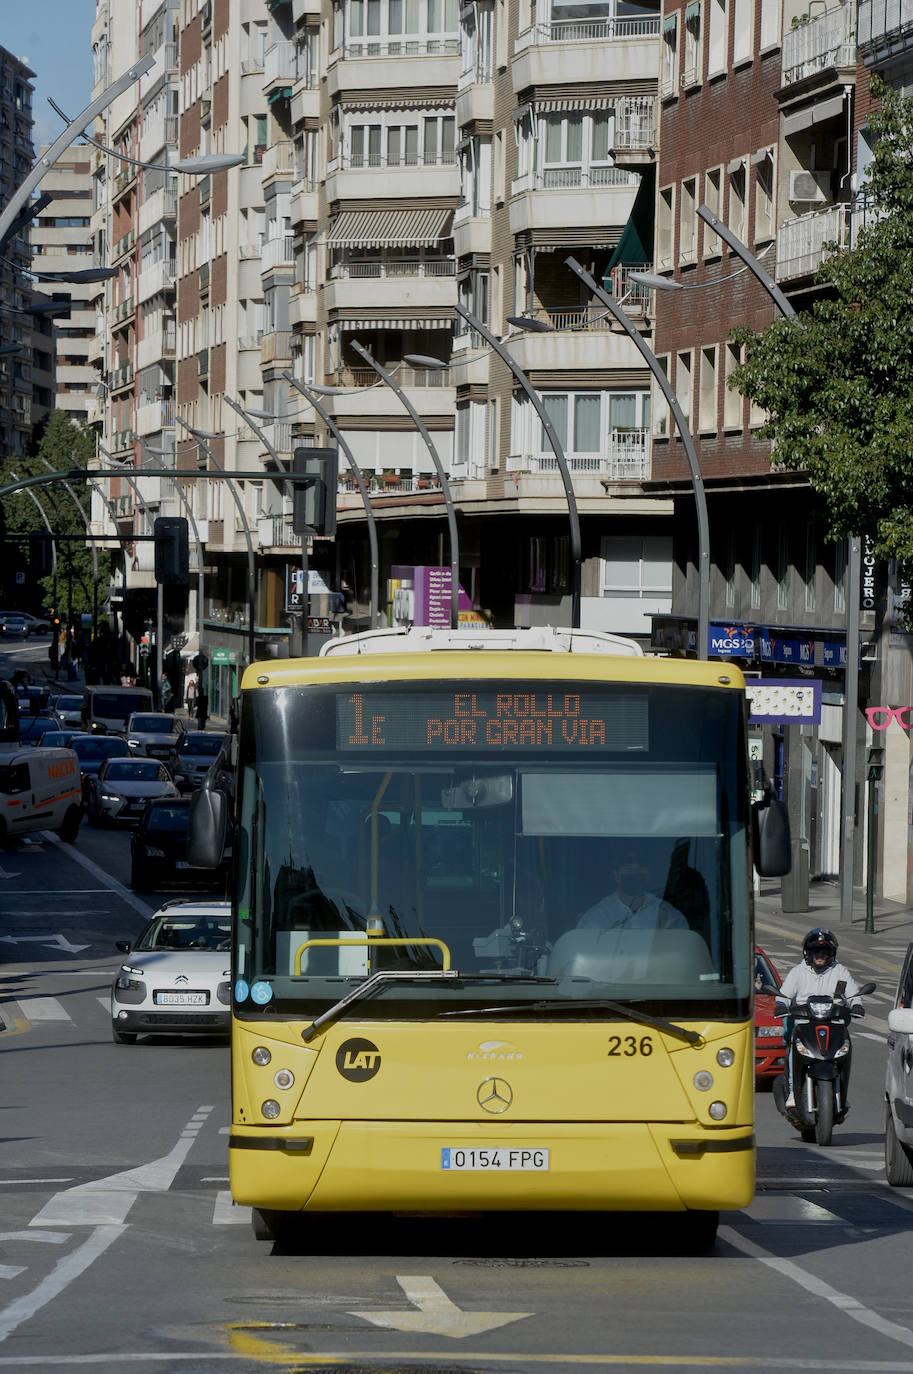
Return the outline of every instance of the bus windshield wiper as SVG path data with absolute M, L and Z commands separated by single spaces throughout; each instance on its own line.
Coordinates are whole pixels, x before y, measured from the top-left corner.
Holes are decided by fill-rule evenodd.
M 456 970 L 380 970 L 354 988 L 325 1011 L 300 1033 L 306 1043 L 313 1039 L 324 1026 L 337 1019 L 346 1008 L 359 1001 L 372 996 L 380 988 L 387 984 L 398 982 L 450 981 L 459 980 L 462 975 Z
M 533 1002 L 442 1012 L 438 1014 L 443 1017 L 470 1017 L 483 1018 L 489 1015 L 514 1015 L 529 1011 L 541 1011 L 571 1013 L 580 1010 L 606 1010 L 626 1019 L 654 1028 L 690 1044 L 702 1045 L 705 1039 L 700 1033 L 690 1030 L 666 1019 L 635 1010 L 629 1006 L 609 999 L 541 999 Z

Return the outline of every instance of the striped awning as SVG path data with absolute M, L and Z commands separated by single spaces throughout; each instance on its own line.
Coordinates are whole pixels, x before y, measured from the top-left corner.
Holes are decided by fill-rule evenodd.
M 344 212 L 338 215 L 330 229 L 327 240 L 331 246 L 381 247 L 403 245 L 432 245 L 450 236 L 453 210 L 447 208 Z
M 407 331 L 449 329 L 453 327 L 453 318 L 448 316 L 422 316 L 410 317 L 378 314 L 377 316 L 358 316 L 346 315 L 330 322 L 346 331 L 388 329 Z
M 611 110 L 615 108 L 616 100 L 615 96 L 588 96 L 583 94 L 560 97 L 555 97 L 536 99 L 535 108 L 538 113 L 579 112 L 602 110 Z

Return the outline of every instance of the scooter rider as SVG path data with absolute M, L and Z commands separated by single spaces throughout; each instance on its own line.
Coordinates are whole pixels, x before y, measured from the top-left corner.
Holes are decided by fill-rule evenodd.
M 776 1004 L 783 1015 L 791 1002 L 804 1002 L 815 996 L 835 996 L 838 982 L 845 984 L 844 998 L 849 1003 L 853 1017 L 863 1017 L 864 1011 L 858 985 L 847 967 L 837 960 L 838 941 L 830 930 L 815 927 L 808 932 L 803 942 L 803 960 L 790 969 L 777 993 Z M 794 1050 L 790 1049 L 787 1059 L 788 1093 L 785 1104 L 788 1109 L 796 1106 L 793 1088 Z M 784 1021 L 784 1040 L 791 1045 L 790 1020 L 788 1016 Z

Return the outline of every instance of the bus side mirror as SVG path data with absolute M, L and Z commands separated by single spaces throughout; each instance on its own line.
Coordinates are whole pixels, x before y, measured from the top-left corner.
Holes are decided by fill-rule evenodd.
M 752 807 L 752 836 L 755 867 L 761 877 L 773 877 L 782 876 L 790 871 L 791 863 L 790 828 L 787 808 L 784 802 L 772 797 L 754 803 Z
M 193 795 L 189 810 L 189 831 L 187 856 L 190 864 L 197 867 L 213 869 L 218 868 L 223 858 L 228 828 L 229 812 L 227 798 L 222 791 L 202 787 Z

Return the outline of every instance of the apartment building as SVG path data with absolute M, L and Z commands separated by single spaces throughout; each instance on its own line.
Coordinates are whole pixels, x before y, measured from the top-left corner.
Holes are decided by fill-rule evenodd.
M 3 246 L 0 262 L 0 350 L 10 350 L 0 353 L 0 417 L 6 452 L 18 456 L 29 452 L 35 419 L 32 399 L 46 400 L 49 395 L 52 327 L 49 321 L 28 313 L 28 307 L 34 303 L 27 224 Z M 34 162 L 32 104 L 34 72 L 21 60 L 0 46 L 0 203 L 8 203 L 31 169 Z
M 54 383 L 44 399 L 33 396 L 33 422 L 40 423 L 54 408 L 64 411 L 72 421 L 85 421 L 97 381 L 89 356 L 95 331 L 95 286 L 86 282 L 41 280 L 46 273 L 64 278 L 94 265 L 94 248 L 91 229 L 93 198 L 91 174 L 91 147 L 79 143 L 65 152 L 48 170 L 42 180 L 41 191 L 53 197 L 50 204 L 36 216 L 30 228 L 31 270 L 39 277 L 34 287 L 38 296 L 68 304 L 70 313 L 55 320 L 52 327 L 53 357 L 49 361 Z M 41 147 L 42 157 L 48 149 Z

